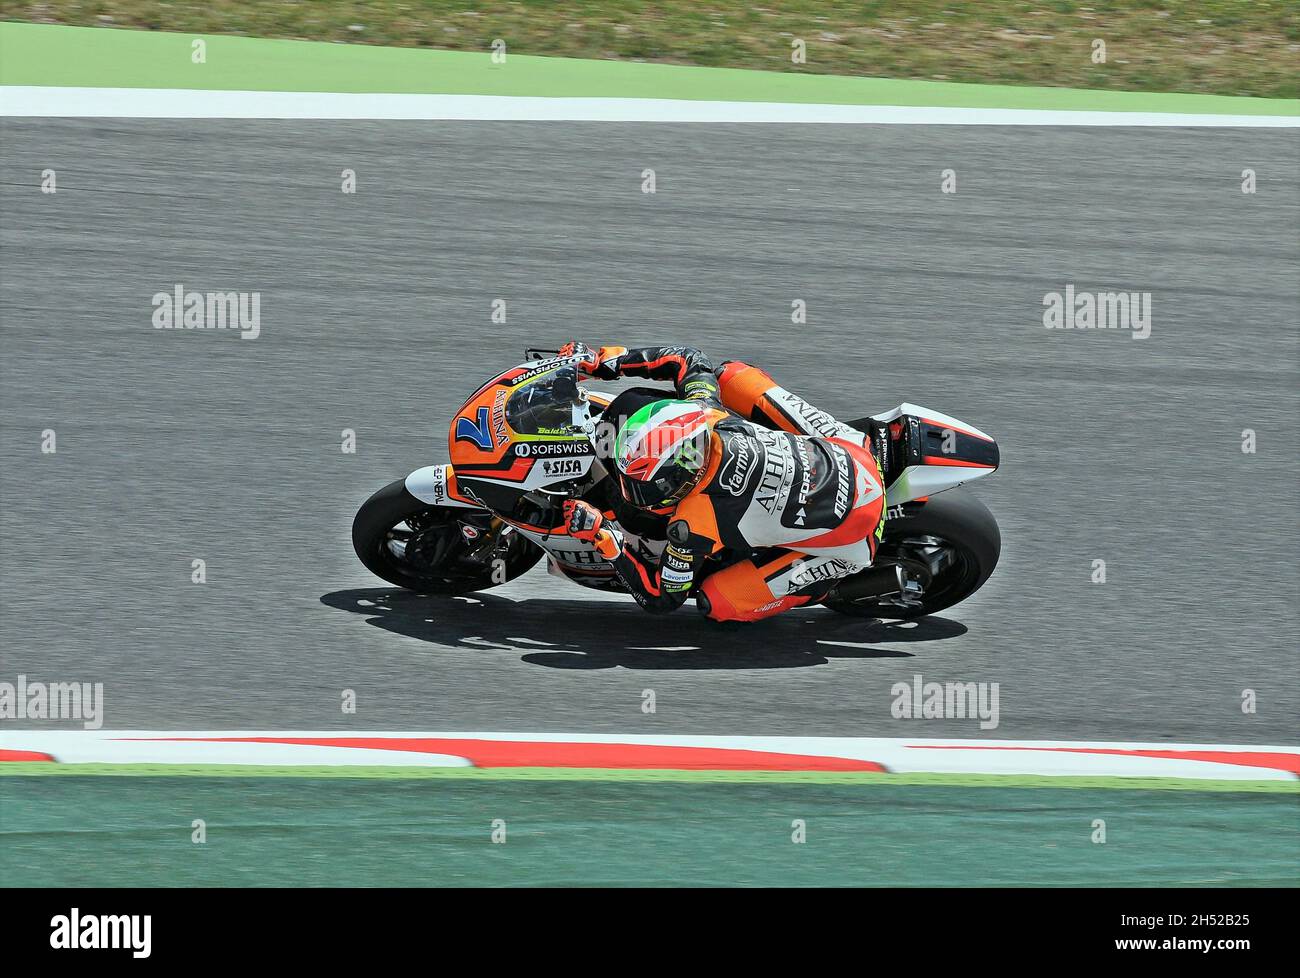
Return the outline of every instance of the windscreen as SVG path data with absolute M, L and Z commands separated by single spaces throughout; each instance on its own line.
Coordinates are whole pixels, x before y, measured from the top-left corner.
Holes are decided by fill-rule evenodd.
M 578 399 L 576 370 L 572 367 L 562 367 L 551 373 L 531 382 L 512 394 L 506 406 L 506 421 L 514 432 L 524 435 L 575 435 L 579 433 L 573 426 L 573 406 Z

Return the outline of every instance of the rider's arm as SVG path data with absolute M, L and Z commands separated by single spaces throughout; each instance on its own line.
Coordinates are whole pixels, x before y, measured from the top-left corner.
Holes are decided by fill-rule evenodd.
M 764 427 L 805 435 L 838 438 L 860 445 L 867 440 L 864 432 L 839 421 L 828 413 L 778 385 L 763 369 L 737 361 L 723 363 L 722 376 L 726 377 L 728 406 L 737 414 Z
M 672 612 L 681 606 L 690 594 L 698 561 L 697 550 L 692 547 L 689 530 L 685 521 L 676 521 L 668 527 L 669 542 L 657 563 L 647 562 L 623 543 L 621 536 L 605 545 L 597 540 L 596 547 L 612 564 L 617 574 L 637 602 L 647 611 L 656 614 Z
M 680 398 L 690 400 L 709 400 L 720 403 L 720 387 L 712 361 L 704 352 L 693 348 L 676 346 L 629 349 L 618 347 L 602 347 L 597 355 L 592 374 L 596 379 L 613 380 L 623 376 L 673 382 Z
M 712 549 L 711 541 L 693 534 L 685 520 L 676 520 L 667 527 L 668 544 L 657 563 L 648 562 L 626 545 L 623 535 L 616 525 L 609 523 L 590 503 L 570 501 L 564 505 L 569 535 L 590 542 L 604 559 L 610 562 L 619 578 L 638 603 L 649 612 L 659 614 L 673 611 L 682 605 L 690 594 L 697 565 Z
M 670 544 L 665 550 L 657 567 L 647 563 L 625 546 L 621 546 L 611 561 L 618 576 L 634 599 L 646 610 L 654 614 L 662 614 L 674 611 L 683 604 L 689 595 L 693 581 L 693 559 L 691 555 L 677 550 Z

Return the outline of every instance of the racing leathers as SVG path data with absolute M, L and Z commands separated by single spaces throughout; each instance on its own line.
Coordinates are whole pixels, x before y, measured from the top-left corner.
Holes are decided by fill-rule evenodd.
M 596 379 L 634 377 L 673 382 L 680 399 L 700 402 L 709 423 L 710 451 L 700 478 L 667 515 L 667 545 L 656 565 L 625 544 L 617 525 L 584 502 L 566 504 L 570 534 L 593 543 L 637 601 L 651 613 L 675 611 L 690 595 L 706 557 L 736 553 L 748 555 L 710 574 L 696 591 L 697 603 L 712 619 L 754 620 L 824 599 L 834 582 L 871 564 L 885 515 L 884 479 L 863 434 L 778 386 L 764 371 L 740 362 L 728 362 L 719 374 L 705 354 L 687 347 L 618 348 L 606 346 L 579 368 Z

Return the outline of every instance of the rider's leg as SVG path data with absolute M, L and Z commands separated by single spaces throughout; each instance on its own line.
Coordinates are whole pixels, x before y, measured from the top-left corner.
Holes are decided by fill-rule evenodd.
M 864 433 L 845 424 L 800 397 L 781 387 L 763 369 L 738 361 L 727 361 L 722 366 L 719 376 L 722 401 L 728 409 L 760 425 L 799 434 L 841 438 L 859 445 L 864 443 Z
M 697 593 L 697 605 L 708 618 L 721 621 L 757 621 L 794 608 L 817 603 L 825 598 L 835 580 L 859 569 L 861 565 L 832 557 L 810 555 L 786 550 L 773 549 L 760 552 L 753 557 L 727 567 L 709 576 Z
M 707 577 L 697 593 L 697 606 L 710 618 L 723 621 L 757 621 L 797 607 L 818 603 L 824 599 L 835 581 L 872 565 L 883 528 L 885 498 L 873 457 L 865 449 L 842 442 L 854 459 L 856 482 L 852 507 L 838 526 L 791 545 L 800 549 L 770 549 L 758 552 L 751 558 L 731 565 Z
M 870 450 L 843 439 L 831 439 L 849 454 L 854 470 L 854 484 L 851 504 L 840 523 L 831 529 L 818 532 L 813 536 L 791 541 L 788 546 L 809 554 L 834 558 L 863 566 L 871 564 L 882 536 L 886 511 L 886 495 L 880 468 Z

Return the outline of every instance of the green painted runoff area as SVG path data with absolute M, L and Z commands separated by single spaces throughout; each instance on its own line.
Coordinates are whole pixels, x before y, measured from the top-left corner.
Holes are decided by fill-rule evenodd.
M 764 885 L 1293 886 L 1300 882 L 1300 796 L 1293 791 L 1159 790 L 1118 787 L 1071 787 L 897 783 L 878 778 L 851 783 L 772 780 L 622 780 L 539 777 L 106 776 L 72 775 L 0 777 L 0 880 L 5 886 Z M 207 841 L 193 842 L 195 819 L 203 821 Z M 802 823 L 806 842 L 792 841 Z
M 504 64 L 494 63 L 488 52 L 461 52 L 303 41 L 14 23 L 0 23 L 0 85 L 377 93 L 469 94 L 566 97 L 624 97 L 832 104 L 1198 113 L 1250 115 L 1300 115 L 1300 100 L 970 84 L 825 75 L 804 75 L 753 70 L 515 55 L 509 55 Z M 203 63 L 193 62 L 193 41 L 204 41 Z

